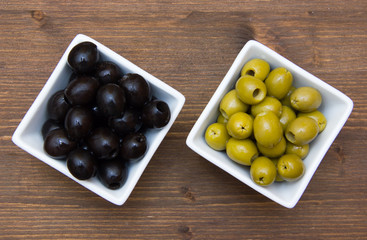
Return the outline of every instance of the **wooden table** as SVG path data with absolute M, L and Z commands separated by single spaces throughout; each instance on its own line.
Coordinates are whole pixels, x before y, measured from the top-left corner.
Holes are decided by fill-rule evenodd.
M 367 98 L 367 1 L 358 0 L 276 1 L 160 1 L 156 0 L 142 1 L 24 1 L 0 1 L 0 160 L 0 239 L 367 239 L 367 150 L 366 146 Z M 50 75 L 69 43 L 79 33 L 83 33 L 97 40 L 159 78 L 185 95 L 186 103 L 173 126 L 146 169 L 128 201 L 122 207 L 111 204 L 15 146 L 11 140 L 12 134 Z M 266 198 L 199 156 L 186 146 L 185 141 L 190 130 L 226 73 L 239 51 L 249 39 L 256 39 L 346 94 L 354 101 L 354 109 L 346 124 L 327 153 L 304 194 L 294 209 L 287 209 Z

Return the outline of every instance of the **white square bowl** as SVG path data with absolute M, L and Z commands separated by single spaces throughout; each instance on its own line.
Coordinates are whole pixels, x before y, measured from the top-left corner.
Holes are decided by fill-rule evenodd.
M 292 208 L 296 205 L 306 188 L 317 168 L 336 137 L 346 122 L 353 108 L 353 103 L 351 99 L 336 89 L 309 73 L 257 41 L 249 40 L 245 45 L 236 58 L 234 62 L 200 116 L 187 137 L 186 143 L 192 150 L 255 190 L 283 206 L 288 208 Z M 206 144 L 204 136 L 206 129 L 210 124 L 215 122 L 219 112 L 219 105 L 222 98 L 229 90 L 233 89 L 236 82 L 240 75 L 241 70 L 245 63 L 254 58 L 260 58 L 266 60 L 270 65 L 272 69 L 278 67 L 284 67 L 290 71 L 293 75 L 293 84 L 295 87 L 306 86 L 310 86 L 319 90 L 323 98 L 323 102 L 319 109 L 325 116 L 328 122 L 326 127 L 322 133 L 310 144 L 310 150 L 308 155 L 304 160 L 306 168 L 305 174 L 300 180 L 293 182 L 285 182 L 275 183 L 266 187 L 256 185 L 251 179 L 249 171 L 249 167 L 242 166 L 229 159 L 224 151 L 216 151 L 212 149 Z
M 35 157 L 39 159 L 103 198 L 117 205 L 122 205 L 127 200 L 146 167 L 154 154 L 176 119 L 184 104 L 185 98 L 182 94 L 121 56 L 111 50 L 100 43 L 84 35 L 78 34 L 72 41 L 68 47 L 48 80 L 30 108 L 27 112 L 14 133 L 11 140 L 18 146 Z M 118 65 L 124 74 L 129 73 L 136 73 L 141 75 L 150 83 L 153 95 L 159 99 L 164 101 L 168 104 L 171 111 L 171 118 L 168 124 L 161 129 L 149 129 L 146 134 L 148 145 L 148 149 L 143 159 L 138 162 L 129 165 L 128 177 L 126 182 L 121 189 L 111 190 L 102 185 L 96 177 L 88 180 L 81 181 L 72 176 L 68 170 L 65 161 L 56 160 L 47 155 L 43 148 L 43 140 L 41 130 L 43 124 L 47 118 L 46 105 L 51 95 L 57 91 L 65 88 L 72 73 L 71 69 L 67 64 L 67 58 L 70 51 L 75 45 L 85 41 L 90 41 L 97 45 L 102 60 L 111 61 Z

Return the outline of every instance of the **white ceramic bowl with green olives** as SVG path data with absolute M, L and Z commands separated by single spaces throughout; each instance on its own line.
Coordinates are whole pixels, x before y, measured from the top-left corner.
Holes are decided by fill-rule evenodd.
M 257 41 L 250 40 L 242 49 L 187 137 L 186 143 L 192 150 L 255 190 L 281 205 L 288 208 L 293 208 L 301 197 L 320 163 L 347 120 L 353 108 L 353 101 L 344 94 L 296 65 Z M 292 163 L 299 168 L 287 173 L 287 168 L 282 166 L 287 162 Z M 208 133 L 212 126 L 212 134 L 222 134 L 223 139 L 219 141 L 214 140 Z M 228 107 L 228 103 L 235 96 L 237 98 L 234 104 L 235 108 Z M 264 176 L 259 170 L 268 171 Z M 239 150 L 240 146 L 245 149 L 244 153 Z M 316 121 L 317 118 L 323 118 L 323 121 Z M 269 65 L 264 66 L 263 62 Z

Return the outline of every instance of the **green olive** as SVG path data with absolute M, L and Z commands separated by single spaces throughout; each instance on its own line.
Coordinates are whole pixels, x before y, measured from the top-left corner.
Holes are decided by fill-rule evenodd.
M 322 97 L 319 91 L 316 89 L 312 87 L 301 87 L 294 90 L 290 97 L 291 105 L 295 110 L 302 112 L 310 112 L 314 111 L 321 105 L 322 101 Z
M 327 124 L 327 120 L 326 118 L 320 111 L 316 110 L 315 111 L 307 113 L 299 113 L 298 116 L 304 116 L 312 118 L 316 121 L 319 127 L 319 132 L 322 132 L 325 128 Z
M 221 123 L 214 123 L 210 125 L 209 125 L 205 133 L 205 138 L 206 142 L 209 146 L 215 150 L 221 151 L 226 149 L 226 144 L 230 137 L 227 132 L 225 124 Z
M 256 104 L 260 102 L 266 97 L 267 91 L 266 87 L 263 81 L 249 75 L 244 75 L 238 79 L 235 85 L 235 90 L 236 88 L 237 95 L 241 101 L 242 100 L 245 103 L 251 105 Z
M 227 124 L 228 120 L 229 119 L 227 119 L 221 114 L 219 114 L 217 118 L 217 121 L 215 122 L 220 123 Z
M 255 117 L 258 113 L 266 111 L 272 111 L 278 116 L 276 117 L 280 117 L 282 112 L 282 105 L 280 101 L 274 97 L 266 96 L 264 99 L 264 100 L 257 104 L 251 106 L 251 114 Z
M 296 115 L 292 108 L 284 105 L 282 107 L 282 113 L 280 117 L 280 122 L 282 126 L 283 130 L 284 131 L 285 131 L 287 126 L 288 126 L 289 122 L 290 122 L 296 118 Z
M 291 73 L 286 68 L 282 67 L 278 67 L 278 68 L 273 69 L 265 80 L 265 84 L 267 88 L 267 93 L 269 96 L 273 96 L 277 98 L 277 99 L 281 99 L 285 97 L 289 91 L 292 85 L 293 81 L 293 77 Z
M 286 146 L 286 154 L 295 154 L 301 158 L 302 159 L 306 158 L 307 154 L 308 156 L 309 148 L 309 144 L 301 145 L 296 145 L 287 141 Z
M 290 97 L 292 93 L 293 93 L 296 88 L 297 87 L 291 86 L 290 90 L 288 92 L 284 98 L 282 99 L 281 100 L 282 105 L 284 105 L 290 107 L 291 107 Z
M 235 89 L 234 89 L 230 91 L 222 98 L 222 99 L 220 103 L 219 109 L 221 113 L 225 118 L 229 119 L 231 115 L 237 112 L 245 112 L 248 110 L 249 106 L 240 100 L 237 96 L 237 94 Z
M 300 116 L 295 119 L 289 123 L 286 129 L 285 134 L 286 137 L 288 141 L 296 145 L 304 145 L 309 143 L 313 140 L 315 139 L 318 134 L 319 130 L 317 122 L 313 119 L 308 117 Z
M 252 134 L 253 128 L 253 119 L 249 114 L 242 112 L 237 112 L 230 117 L 226 125 L 227 131 L 229 135 L 235 138 L 239 139 L 243 139 L 247 138 Z
M 245 64 L 241 71 L 241 76 L 248 75 L 253 76 L 261 80 L 262 82 L 266 78 L 270 70 L 270 65 L 265 61 L 261 59 L 252 59 Z
M 260 113 L 255 117 L 253 125 L 254 136 L 257 142 L 263 146 L 266 147 L 271 148 L 278 144 L 281 140 L 283 135 L 283 131 L 278 117 L 273 112 L 269 111 Z
M 280 142 L 273 147 L 272 148 L 268 148 L 263 146 L 257 142 L 257 147 L 260 153 L 261 153 L 265 156 L 269 157 L 270 158 L 274 158 L 279 157 L 284 154 L 284 153 L 286 149 L 286 141 L 284 137 L 282 137 Z
M 294 154 L 285 154 L 279 158 L 277 165 L 277 169 L 280 176 L 282 178 L 287 181 L 295 181 L 302 177 L 305 171 L 305 166 L 303 162 L 300 157 Z
M 280 177 L 279 172 L 278 174 L 278 169 L 277 171 L 277 175 L 275 180 L 276 182 L 280 182 L 284 181 L 284 179 Z M 277 165 L 279 158 L 271 158 L 271 160 L 277 169 Z
M 268 158 L 263 156 L 256 158 L 253 162 L 250 168 L 250 175 L 252 180 L 257 184 L 262 186 L 266 186 L 272 184 L 275 180 L 277 175 L 277 171 L 275 166 L 273 162 Z
M 239 140 L 239 139 L 234 138 L 230 138 L 227 143 L 226 150 L 226 152 L 229 158 L 234 161 L 238 163 L 243 165 L 250 166 L 253 160 L 258 157 L 259 154 L 255 144 L 252 140 L 248 139 Z

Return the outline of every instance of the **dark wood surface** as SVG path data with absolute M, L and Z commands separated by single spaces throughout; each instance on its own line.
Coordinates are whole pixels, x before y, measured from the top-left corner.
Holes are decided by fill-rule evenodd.
M 367 239 L 367 140 L 366 136 L 367 108 L 367 1 L 360 0 L 270 1 L 154 1 L 23 1 L 0 1 L 0 224 L 0 239 Z M 178 118 L 146 169 L 127 202 L 122 206 L 116 206 L 104 200 L 15 146 L 11 140 L 12 134 L 50 75 L 69 43 L 80 32 L 97 40 L 159 78 L 185 95 L 186 102 Z M 354 102 L 353 112 L 323 160 L 304 194 L 294 209 L 286 209 L 261 195 L 191 151 L 185 144 L 187 135 L 242 47 L 250 39 L 258 40 L 349 96 Z

